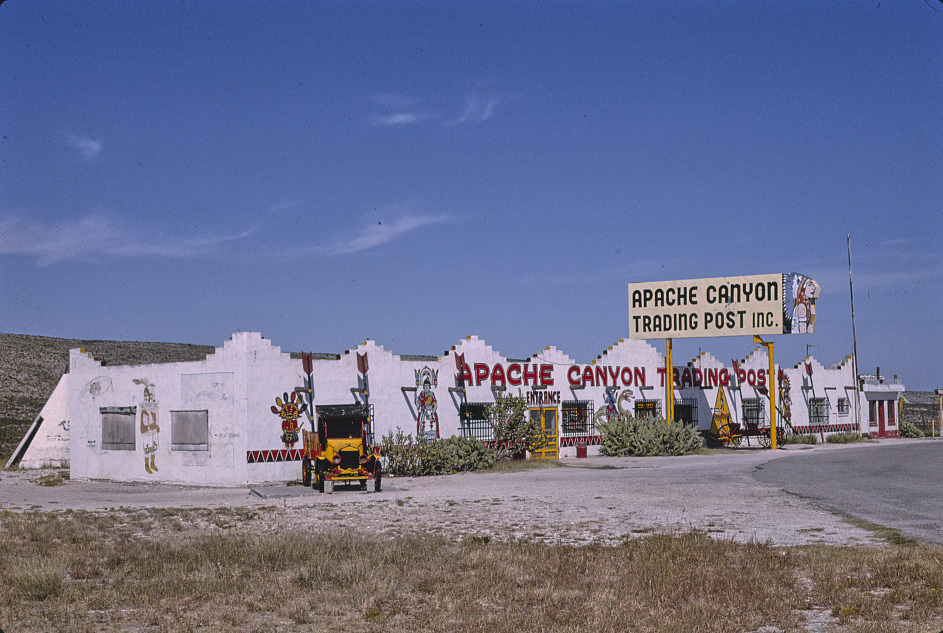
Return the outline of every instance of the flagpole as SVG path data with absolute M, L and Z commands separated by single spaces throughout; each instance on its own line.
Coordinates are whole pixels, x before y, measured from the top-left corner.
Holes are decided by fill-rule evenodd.
M 859 429 L 859 434 L 862 433 L 859 386 L 857 344 L 856 338 L 855 319 L 852 268 L 852 259 L 850 239 L 850 232 L 847 236 L 847 244 L 851 309 L 852 328 L 853 340 L 853 364 L 854 382 L 856 419 Z

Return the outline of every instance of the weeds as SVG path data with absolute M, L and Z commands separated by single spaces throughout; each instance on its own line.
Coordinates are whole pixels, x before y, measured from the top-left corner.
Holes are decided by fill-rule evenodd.
M 843 432 L 834 433 L 826 436 L 825 440 L 827 443 L 840 444 L 856 443 L 865 440 L 862 436 L 857 433 L 849 431 L 841 431 Z
M 384 537 L 351 531 L 321 533 L 290 531 L 264 534 L 197 527 L 214 523 L 214 513 L 196 509 L 171 512 L 0 514 L 0 629 L 23 631 L 133 630 L 138 631 L 225 630 L 237 633 L 263 630 L 516 632 L 524 630 L 609 631 L 682 631 L 725 632 L 800 629 L 803 609 L 822 611 L 856 631 L 903 630 L 940 630 L 943 610 L 943 549 L 891 546 L 884 548 L 780 547 L 713 540 L 705 533 L 639 535 L 613 547 L 581 547 L 499 542 L 487 536 L 470 536 L 460 543 L 423 535 Z M 246 513 L 221 511 L 227 519 L 244 520 Z M 184 526 L 177 532 L 165 529 L 172 521 Z

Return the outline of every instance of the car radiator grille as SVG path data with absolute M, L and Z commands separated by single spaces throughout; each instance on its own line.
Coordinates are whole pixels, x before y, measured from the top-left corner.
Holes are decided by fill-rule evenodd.
M 359 451 L 341 451 L 340 454 L 341 459 L 340 463 L 340 467 L 346 469 L 355 469 L 359 467 Z

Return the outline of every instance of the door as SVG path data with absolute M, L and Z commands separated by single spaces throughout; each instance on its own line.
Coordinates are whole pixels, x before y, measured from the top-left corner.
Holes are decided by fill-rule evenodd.
M 532 452 L 531 459 L 557 459 L 559 455 L 558 409 L 555 407 L 538 407 L 529 409 L 530 420 L 537 420 L 541 428 L 552 440 L 550 444 L 546 447 Z
M 885 412 L 885 401 L 877 401 L 878 421 L 878 427 L 879 425 L 878 436 L 881 437 L 886 437 Z

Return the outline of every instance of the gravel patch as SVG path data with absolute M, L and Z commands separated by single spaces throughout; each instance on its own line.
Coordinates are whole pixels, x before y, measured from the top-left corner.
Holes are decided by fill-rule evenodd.
M 36 483 L 45 471 L 3 471 L 0 475 L 0 509 L 18 511 L 85 510 L 89 511 L 138 510 L 154 508 L 246 508 L 228 527 L 259 531 L 300 529 L 318 531 L 356 526 L 375 533 L 393 535 L 419 531 L 459 539 L 472 538 L 564 544 L 612 544 L 647 533 L 701 530 L 716 538 L 740 542 L 767 542 L 784 546 L 814 544 L 843 545 L 882 545 L 881 538 L 808 501 L 753 478 L 756 467 L 790 451 L 737 450 L 720 454 L 679 457 L 562 459 L 558 465 L 510 473 L 471 473 L 425 478 L 385 478 L 382 493 L 340 488 L 330 495 L 282 482 L 248 488 L 213 488 L 152 484 L 65 480 L 61 485 L 45 486 Z

